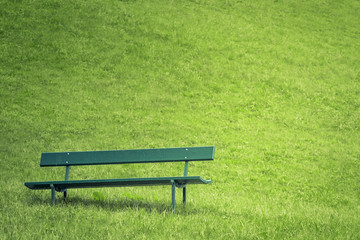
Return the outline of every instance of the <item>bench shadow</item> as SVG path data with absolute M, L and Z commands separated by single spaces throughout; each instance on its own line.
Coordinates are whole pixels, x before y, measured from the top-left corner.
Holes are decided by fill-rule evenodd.
M 137 199 L 121 198 L 114 200 L 98 200 L 74 196 L 72 197 L 62 198 L 57 198 L 55 206 L 59 207 L 74 206 L 83 206 L 93 208 L 103 209 L 109 211 L 124 211 L 132 209 L 142 209 L 150 213 L 155 212 L 161 214 L 168 213 L 172 213 L 171 201 L 167 202 L 161 202 L 157 201 L 153 202 L 141 199 Z M 176 215 L 190 215 L 203 213 L 205 211 L 209 211 L 209 209 L 194 209 L 194 207 L 189 207 L 185 206 L 181 203 L 176 203 Z M 50 198 L 44 199 L 46 198 L 37 197 L 33 195 L 33 196 L 28 199 L 28 205 L 50 205 Z
M 99 208 L 106 210 L 113 211 L 122 211 L 132 209 L 143 209 L 149 212 L 153 212 L 155 211 L 160 213 L 165 212 L 171 211 L 171 207 L 164 203 L 156 202 L 151 202 L 143 200 L 139 200 L 124 198 L 120 198 L 116 200 L 102 200 L 86 199 L 79 197 L 73 197 L 68 199 L 62 199 L 63 205 L 80 205 L 88 207 Z

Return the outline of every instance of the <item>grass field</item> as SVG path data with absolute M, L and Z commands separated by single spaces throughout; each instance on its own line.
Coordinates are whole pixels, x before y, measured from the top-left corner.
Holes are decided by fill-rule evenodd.
M 0 239 L 360 239 L 360 4 L 358 0 L 274 0 L 251 1 L 219 0 L 155 0 L 149 1 L 87 0 L 22 0 L 12 1 L 0 0 Z M 215 145 L 215 161 L 190 163 L 188 174 L 214 180 L 211 185 L 188 187 L 188 206 L 181 206 L 181 192 L 177 189 L 177 214 L 171 214 L 171 186 L 70 190 L 67 203 L 58 192 L 56 206 L 50 205 L 50 191 L 32 191 L 24 187 L 24 181 L 63 180 L 65 168 L 39 168 L 41 152 L 204 146 Z M 113 166 L 73 167 L 69 179 L 175 176 L 183 174 L 183 163 Z

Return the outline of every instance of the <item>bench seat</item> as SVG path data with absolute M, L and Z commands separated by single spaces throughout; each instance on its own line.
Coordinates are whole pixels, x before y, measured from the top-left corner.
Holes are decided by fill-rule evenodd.
M 187 184 L 207 184 L 211 183 L 211 180 L 205 180 L 198 176 L 189 176 L 185 177 L 168 177 L 146 178 L 134 178 L 112 179 L 83 180 L 52 181 L 40 182 L 26 182 L 25 186 L 33 190 L 38 190 L 51 189 L 51 185 L 53 185 L 56 191 L 60 192 L 66 189 L 75 188 L 85 188 L 108 187 L 115 187 L 138 186 L 165 185 L 172 185 L 173 181 L 179 187 L 183 186 Z

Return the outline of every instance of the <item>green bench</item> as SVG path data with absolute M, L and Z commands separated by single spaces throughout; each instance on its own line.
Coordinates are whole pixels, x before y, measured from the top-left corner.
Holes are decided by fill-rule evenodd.
M 76 188 L 118 187 L 139 186 L 168 185 L 172 185 L 172 209 L 175 213 L 175 187 L 183 188 L 183 203 L 186 204 L 186 188 L 187 184 L 209 184 L 212 180 L 205 180 L 198 176 L 187 176 L 188 170 L 188 165 L 189 161 L 198 161 L 213 160 L 215 148 L 212 146 L 207 147 L 168 148 L 150 149 L 122 150 L 102 151 L 68 152 L 42 153 L 40 167 L 61 166 L 66 166 L 65 181 L 28 182 L 25 182 L 25 186 L 33 190 L 38 190 L 51 189 L 51 202 L 55 205 L 55 191 L 63 192 L 66 199 L 67 193 L 67 189 Z M 142 163 L 159 163 L 161 162 L 185 162 L 184 176 L 144 178 L 131 178 L 109 179 L 83 180 L 69 180 L 70 166 L 85 165 L 123 164 Z

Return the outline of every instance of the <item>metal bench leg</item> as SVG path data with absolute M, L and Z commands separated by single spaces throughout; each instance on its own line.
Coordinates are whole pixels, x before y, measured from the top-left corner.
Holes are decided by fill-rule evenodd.
M 188 169 L 189 163 L 188 161 L 185 161 L 184 173 L 184 177 L 186 177 L 188 173 Z M 183 204 L 186 204 L 186 183 L 183 188 Z M 187 148 L 186 150 L 188 150 Z
M 51 202 L 54 206 L 55 202 L 55 188 L 53 184 L 50 185 L 51 189 Z
M 172 212 L 175 213 L 175 183 L 172 179 Z
M 183 203 L 185 206 L 186 202 L 186 187 L 187 186 L 183 187 Z
M 66 166 L 65 179 L 66 182 L 69 178 L 69 176 L 70 166 Z M 64 189 L 64 197 L 66 200 L 67 194 L 67 189 Z

